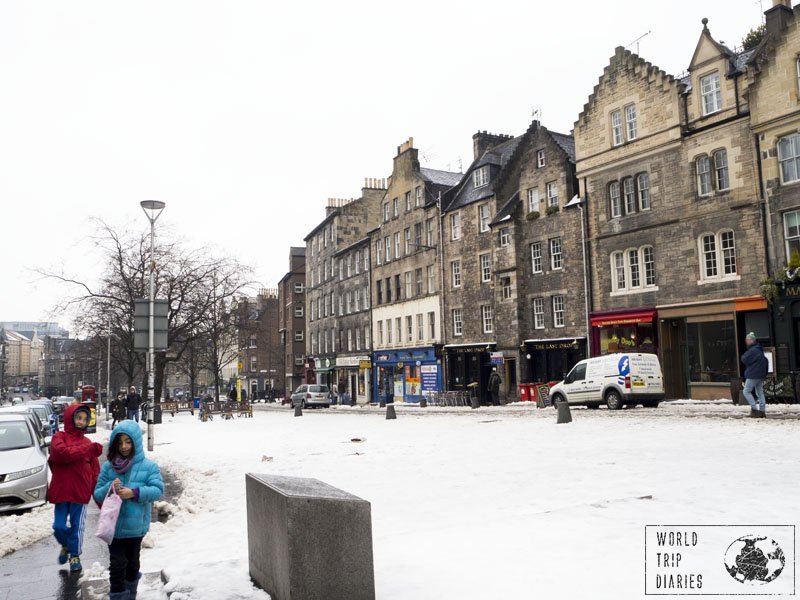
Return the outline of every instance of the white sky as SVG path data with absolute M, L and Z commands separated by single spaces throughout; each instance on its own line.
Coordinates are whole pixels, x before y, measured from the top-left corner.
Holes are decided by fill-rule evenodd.
M 641 56 L 675 75 L 686 70 L 706 16 L 713 36 L 734 47 L 759 20 L 759 2 L 751 0 L 675 0 L 670 2 L 537 0 L 361 2 L 179 1 L 110 2 L 3 0 L 0 9 L 0 320 L 70 320 L 49 310 L 67 290 L 53 282 L 39 281 L 32 268 L 57 266 L 91 281 L 98 259 L 81 237 L 91 230 L 90 216 L 144 231 L 149 226 L 137 203 L 151 197 L 168 203 L 159 224 L 194 244 L 211 243 L 251 265 L 265 287 L 274 287 L 288 267 L 288 246 L 303 244 L 303 238 L 323 217 L 327 197 L 357 197 L 365 177 L 387 177 L 398 145 L 411 136 L 428 166 L 456 170 L 472 161 L 472 134 L 479 129 L 518 135 L 528 127 L 534 107 L 541 107 L 545 126 L 568 133 L 617 45 L 627 45 L 650 29 L 640 46 Z

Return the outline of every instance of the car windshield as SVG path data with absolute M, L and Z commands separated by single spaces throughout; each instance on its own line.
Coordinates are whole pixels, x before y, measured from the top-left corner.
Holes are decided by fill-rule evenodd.
M 28 427 L 24 421 L 9 421 L 7 422 L 0 422 L 0 451 L 4 451 L 26 448 L 33 446 L 33 440 Z
M 328 387 L 324 385 L 314 385 L 310 386 L 309 391 L 313 393 L 324 393 L 328 392 Z
M 46 420 L 50 417 L 49 416 L 45 408 L 40 406 L 33 406 L 31 407 L 38 417 L 42 420 Z

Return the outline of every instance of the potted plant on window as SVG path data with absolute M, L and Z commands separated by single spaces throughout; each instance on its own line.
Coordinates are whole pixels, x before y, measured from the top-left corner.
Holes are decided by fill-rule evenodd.
M 541 214 L 537 211 L 532 211 L 527 213 L 526 218 L 527 220 L 532 221 L 539 219 L 540 215 Z
M 560 207 L 557 205 L 552 205 L 547 207 L 546 211 L 546 215 L 549 216 L 557 213 L 560 211 Z

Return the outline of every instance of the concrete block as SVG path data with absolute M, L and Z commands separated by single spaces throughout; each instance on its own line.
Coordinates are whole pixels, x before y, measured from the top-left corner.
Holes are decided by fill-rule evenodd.
M 370 503 L 360 498 L 315 479 L 248 473 L 246 479 L 249 569 L 251 578 L 275 600 L 374 600 L 375 594 Z

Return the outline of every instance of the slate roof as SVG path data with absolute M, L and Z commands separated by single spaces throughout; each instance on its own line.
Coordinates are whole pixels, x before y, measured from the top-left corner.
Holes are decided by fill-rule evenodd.
M 518 190 L 506 202 L 498 211 L 491 223 L 493 225 L 508 220 L 511 216 L 519 204 L 520 195 Z
M 437 185 L 443 185 L 448 187 L 452 187 L 458 184 L 464 174 L 460 173 L 434 169 L 424 167 L 420 167 L 420 173 L 425 180 Z
M 574 137 L 571 135 L 557 133 L 548 130 L 548 131 L 553 139 L 565 152 L 573 163 L 575 162 L 575 144 Z

